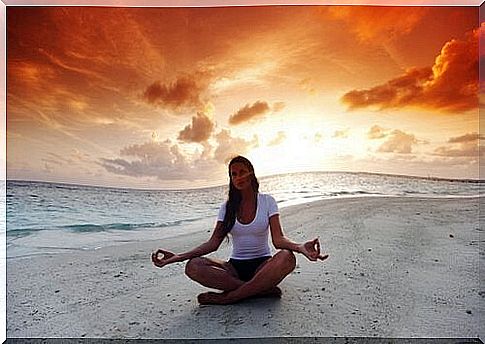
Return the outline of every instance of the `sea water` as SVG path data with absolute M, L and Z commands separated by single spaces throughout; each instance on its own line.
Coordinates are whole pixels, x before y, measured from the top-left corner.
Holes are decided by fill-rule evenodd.
M 227 197 L 227 186 L 180 190 L 139 190 L 25 181 L 6 181 L 6 217 L 7 257 L 14 257 L 47 253 L 52 254 L 69 250 L 94 250 L 102 247 L 137 241 L 157 239 L 172 235 L 179 235 L 206 229 L 212 229 L 219 208 Z M 473 180 L 450 180 L 363 173 L 336 173 L 310 172 L 278 175 L 260 178 L 260 192 L 269 193 L 275 198 L 280 208 L 323 199 L 370 196 L 433 197 L 478 197 L 485 182 Z

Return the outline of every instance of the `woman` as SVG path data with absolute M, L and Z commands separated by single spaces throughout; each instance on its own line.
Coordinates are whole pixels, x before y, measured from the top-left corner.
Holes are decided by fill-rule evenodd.
M 229 196 L 227 201 L 221 206 L 213 234 L 207 242 L 188 252 L 177 254 L 160 249 L 151 254 L 153 263 L 160 268 L 168 264 L 188 260 L 185 271 L 189 278 L 207 287 L 221 290 L 223 293 L 208 292 L 197 295 L 200 304 L 230 304 L 252 296 L 261 295 L 281 295 L 281 290 L 276 286 L 295 269 L 296 261 L 293 252 L 301 253 L 311 261 L 324 260 L 329 255 L 321 255 L 318 238 L 302 244 L 293 243 L 283 233 L 279 219 L 279 212 L 273 196 L 259 193 L 259 184 L 255 176 L 253 166 L 249 160 L 238 155 L 229 162 Z M 232 255 L 228 262 L 202 256 L 216 251 L 227 234 L 231 234 L 233 245 Z M 268 240 L 269 226 L 274 247 L 279 250 L 275 255 L 271 256 Z

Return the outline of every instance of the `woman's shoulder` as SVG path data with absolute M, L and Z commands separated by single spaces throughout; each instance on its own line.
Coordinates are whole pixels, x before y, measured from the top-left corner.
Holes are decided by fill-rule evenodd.
M 267 202 L 275 202 L 275 201 L 274 197 L 270 194 L 264 193 L 260 193 L 258 194 L 260 198 L 261 199 L 262 199 Z

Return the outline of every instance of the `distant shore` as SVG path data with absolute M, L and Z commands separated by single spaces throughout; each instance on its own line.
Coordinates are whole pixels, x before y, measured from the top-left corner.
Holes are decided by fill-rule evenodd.
M 479 198 L 437 199 L 394 197 L 362 197 L 325 200 L 288 207 L 281 210 L 281 219 L 286 235 L 298 243 L 319 236 L 324 250 L 331 257 L 323 263 L 312 263 L 297 254 L 297 269 L 281 283 L 282 299 L 253 299 L 231 306 L 199 306 L 195 296 L 206 289 L 190 281 L 184 274 L 184 263 L 177 263 L 158 270 L 149 261 L 150 252 L 160 247 L 179 252 L 190 249 L 207 239 L 212 228 L 203 228 L 188 234 L 163 239 L 102 248 L 95 251 L 80 251 L 41 256 L 7 259 L 7 337 L 178 338 L 269 337 L 279 336 L 440 337 L 485 337 L 485 330 L 480 322 L 485 310 L 485 289 L 480 283 L 479 272 L 484 273 L 483 233 L 479 223 Z M 231 245 L 224 242 L 214 256 L 227 259 Z
M 360 171 L 306 171 L 308 172 L 302 171 L 298 172 L 292 172 L 268 175 L 258 177 L 261 179 L 272 177 L 296 174 L 305 173 L 343 174 L 356 175 L 360 174 L 364 175 L 375 176 L 394 177 L 412 179 L 416 179 L 438 181 L 458 182 L 469 183 L 485 183 L 485 179 L 473 178 L 453 178 L 433 176 L 432 175 L 424 176 L 397 174 L 383 173 Z M 18 183 L 34 183 L 55 184 L 70 187 L 86 187 L 129 190 L 138 191 L 170 191 L 195 190 L 206 189 L 216 187 L 227 187 L 227 181 L 225 180 L 220 183 L 205 185 L 193 188 L 156 188 L 146 187 L 148 188 L 131 187 L 109 186 L 70 182 L 58 181 L 27 180 L 19 179 L 8 179 L 2 181 L 5 183 L 11 182 Z

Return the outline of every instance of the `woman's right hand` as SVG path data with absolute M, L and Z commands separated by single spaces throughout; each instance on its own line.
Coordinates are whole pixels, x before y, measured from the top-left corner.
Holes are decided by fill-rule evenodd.
M 179 256 L 169 251 L 158 249 L 156 252 L 152 253 L 151 258 L 154 265 L 160 268 L 161 268 L 168 264 L 180 261 Z M 163 254 L 162 258 L 158 255 Z

